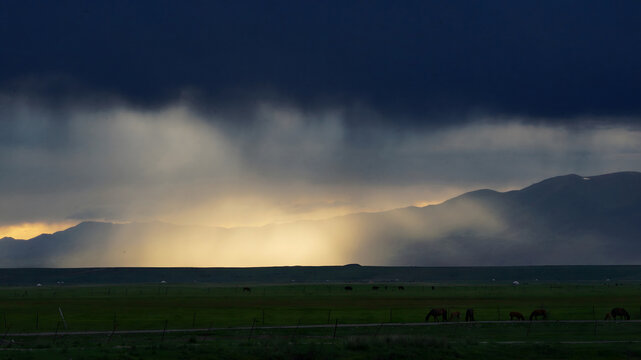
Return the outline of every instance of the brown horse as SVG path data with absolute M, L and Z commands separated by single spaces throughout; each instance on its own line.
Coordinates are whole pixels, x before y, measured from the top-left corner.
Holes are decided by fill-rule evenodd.
M 452 311 L 454 312 L 450 312 L 449 319 L 449 321 L 453 321 L 455 318 L 458 321 L 460 321 L 460 312 L 456 311 Z
M 446 309 L 442 308 L 432 308 L 425 318 L 425 322 L 429 322 L 430 317 L 433 317 L 435 321 L 439 321 L 438 316 L 442 317 L 442 321 L 447 321 L 447 313 Z
M 619 315 L 622 319 L 629 320 L 630 320 L 630 316 L 628 312 L 625 309 L 621 308 L 613 308 L 610 312 L 611 315 L 614 320 L 616 320 Z
M 544 320 L 547 319 L 547 311 L 543 309 L 537 309 L 532 312 L 529 318 L 529 320 L 534 320 L 532 319 L 538 320 L 539 317 L 542 317 Z
M 465 320 L 466 322 L 471 321 L 475 321 L 474 316 L 474 310 L 472 308 L 468 308 L 466 311 Z
M 509 312 L 510 320 L 513 320 L 515 318 L 518 320 L 525 320 L 525 318 L 523 314 L 519 312 Z
M 607 313 L 606 314 L 604 320 L 612 320 L 612 316 L 609 312 Z

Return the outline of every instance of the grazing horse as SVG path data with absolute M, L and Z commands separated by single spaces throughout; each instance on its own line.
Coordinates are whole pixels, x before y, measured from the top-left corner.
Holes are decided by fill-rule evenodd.
M 612 316 L 609 312 L 607 313 L 606 314 L 604 320 L 612 320 Z
M 466 311 L 465 320 L 466 322 L 471 321 L 475 321 L 474 316 L 474 310 L 472 308 L 468 308 Z
M 352 291 L 353 290 L 351 286 L 346 286 L 345 285 L 344 290 L 348 291 Z
M 379 290 L 379 286 L 372 286 L 372 290 Z
M 611 315 L 614 320 L 616 320 L 619 315 L 622 319 L 629 320 L 630 320 L 630 316 L 628 312 L 625 309 L 621 308 L 613 308 L 610 312 Z
M 450 312 L 449 321 L 453 321 L 455 318 L 458 322 L 460 319 L 460 312 L 456 311 L 452 311 L 454 312 Z
M 525 320 L 525 318 L 522 313 L 518 312 L 509 312 L 510 320 L 513 320 L 515 318 L 518 320 Z
M 251 292 L 251 288 L 247 287 L 244 287 L 243 290 L 243 292 Z
M 404 286 L 398 286 L 398 290 L 405 290 Z
M 438 318 L 439 316 L 442 317 L 442 321 L 447 321 L 447 313 L 446 309 L 442 308 L 432 308 L 425 318 L 425 322 L 429 322 L 430 317 L 433 317 L 435 321 L 439 321 Z
M 530 314 L 529 320 L 534 320 L 532 319 L 538 320 L 539 317 L 542 317 L 544 320 L 547 319 L 547 311 L 543 309 L 539 309 L 532 311 L 531 316 Z

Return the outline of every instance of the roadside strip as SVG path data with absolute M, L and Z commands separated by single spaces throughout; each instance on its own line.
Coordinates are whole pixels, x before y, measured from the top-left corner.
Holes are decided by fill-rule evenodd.
M 222 327 L 182 329 L 165 329 L 129 330 L 81 331 L 66 331 L 52 332 L 24 333 L 12 333 L 0 334 L 0 338 L 13 337 L 46 336 L 87 335 L 108 335 L 131 334 L 179 333 L 222 331 L 249 330 L 307 329 L 324 328 L 332 328 L 336 327 L 341 328 L 378 327 L 405 327 L 428 326 L 457 326 L 481 324 L 526 324 L 530 323 L 549 324 L 562 324 L 583 323 L 596 324 L 614 323 L 618 324 L 635 323 L 641 323 L 641 320 L 623 320 L 619 321 L 605 320 L 545 320 L 523 321 L 514 321 L 507 320 L 503 321 L 485 321 L 463 322 L 439 322 L 405 323 L 378 323 L 356 324 L 329 324 L 307 325 L 262 326 Z

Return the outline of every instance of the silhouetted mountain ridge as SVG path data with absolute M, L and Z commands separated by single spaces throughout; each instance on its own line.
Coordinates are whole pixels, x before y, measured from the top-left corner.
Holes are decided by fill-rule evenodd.
M 376 213 L 361 213 L 320 221 L 307 221 L 254 228 L 227 229 L 152 223 L 115 224 L 99 222 L 84 222 L 60 232 L 41 235 L 27 241 L 4 238 L 0 240 L 0 267 L 52 266 L 229 266 L 233 259 L 259 265 L 291 265 L 312 261 L 314 265 L 340 262 L 383 265 L 451 266 L 460 265 L 633 264 L 641 264 L 641 243 L 637 240 L 641 231 L 641 172 L 623 172 L 595 176 L 564 175 L 547 179 L 519 190 L 500 192 L 487 189 L 468 192 L 438 205 L 411 207 Z

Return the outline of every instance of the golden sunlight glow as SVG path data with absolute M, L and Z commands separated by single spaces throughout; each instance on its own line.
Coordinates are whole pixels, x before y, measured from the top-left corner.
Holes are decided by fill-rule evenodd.
M 444 201 L 420 201 L 413 204 L 413 206 L 419 207 L 423 207 L 431 205 L 437 205 L 442 203 Z
M 26 240 L 44 233 L 53 233 L 59 231 L 64 230 L 77 224 L 77 222 L 68 222 L 52 223 L 36 222 L 34 223 L 23 223 L 4 226 L 0 226 L 0 238 L 5 237 L 13 237 L 11 238 Z
M 357 244 L 347 240 L 358 237 L 349 223 L 339 221 L 325 224 L 305 223 L 296 223 L 256 228 L 240 228 L 232 232 L 214 228 L 174 227 L 151 227 L 144 230 L 135 232 L 136 240 L 132 241 L 131 233 L 123 229 L 121 233 L 115 233 L 108 243 L 107 247 L 86 247 L 66 256 L 59 258 L 60 264 L 65 267 L 113 266 L 176 267 L 186 266 L 205 267 L 218 266 L 235 267 L 289 265 L 335 265 L 347 263 Z
M 171 200 L 165 206 L 161 205 L 163 214 L 141 220 L 156 220 L 175 224 L 209 226 L 230 228 L 263 226 L 301 221 L 323 220 L 355 213 L 370 212 L 381 212 L 411 206 L 421 207 L 440 203 L 471 189 L 449 186 L 391 186 L 383 187 L 371 186 L 343 187 L 339 186 L 329 189 L 330 194 L 308 186 L 299 186 L 295 184 L 290 186 L 287 193 L 277 192 L 271 189 L 254 186 L 240 195 L 235 191 L 220 196 L 195 199 L 187 207 L 175 205 Z M 206 188 L 201 191 L 206 194 Z M 416 199 L 423 199 L 417 203 Z

